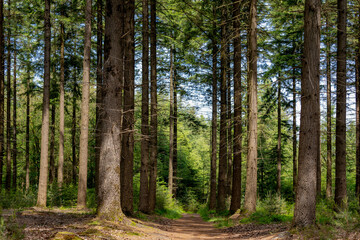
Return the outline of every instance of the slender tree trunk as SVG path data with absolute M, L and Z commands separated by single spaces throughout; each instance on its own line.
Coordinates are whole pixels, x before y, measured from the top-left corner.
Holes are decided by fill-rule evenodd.
M 39 185 L 38 189 L 37 206 L 40 207 L 46 207 L 47 184 L 48 174 L 48 160 L 49 128 L 49 121 L 50 99 L 50 61 L 51 39 L 51 35 L 50 12 L 50 0 L 45 0 L 44 24 L 45 28 L 44 37 L 45 41 L 44 60 L 44 77 L 43 100 L 42 128 L 41 133 L 41 145 L 40 168 Z
M 257 113 L 257 29 L 257 0 L 251 0 L 250 7 L 250 20 L 248 38 L 248 87 L 249 91 L 248 96 L 248 102 L 249 106 L 248 113 L 248 144 L 247 165 L 247 169 L 246 186 L 244 208 L 250 213 L 256 210 L 257 182 Z
M 278 114 L 277 118 L 278 122 L 277 121 L 278 126 L 277 127 L 278 133 L 277 152 L 277 192 L 280 197 L 281 191 L 281 160 L 282 162 L 281 155 L 281 78 L 279 78 L 278 81 L 278 109 L 277 114 Z
M 100 106 L 100 117 L 102 121 L 99 166 L 99 186 L 98 207 L 97 212 L 99 217 L 111 220 L 119 221 L 123 218 L 123 214 L 121 206 L 120 163 L 121 151 L 122 109 L 123 73 L 123 61 L 122 63 L 123 51 L 121 41 L 119 41 L 123 33 L 123 13 L 124 1 L 106 0 L 106 7 L 104 53 L 104 73 L 102 95 L 102 103 Z
M 59 148 L 58 171 L 58 178 L 57 180 L 58 186 L 61 190 L 63 183 L 63 176 L 64 156 L 64 141 L 65 119 L 65 109 L 64 105 L 65 101 L 65 94 L 64 89 L 65 75 L 64 77 L 65 71 L 64 59 L 65 41 L 64 24 L 62 21 L 60 24 L 60 84 L 59 89 L 60 87 L 59 104 Z M 61 15 L 64 15 L 63 11 Z
M 221 48 L 220 52 L 221 72 L 221 85 L 220 92 L 221 96 L 220 103 L 221 101 L 220 110 L 220 135 L 219 158 L 219 164 L 218 187 L 217 210 L 221 211 L 225 210 L 226 185 L 227 163 L 227 122 L 226 124 L 227 116 L 227 110 L 226 101 L 227 103 L 226 92 L 227 85 L 226 82 L 226 68 L 227 64 L 226 49 L 226 45 L 227 41 L 226 36 L 226 13 L 227 9 L 224 5 L 225 1 L 222 1 L 223 5 L 221 11 Z
M 142 8 L 143 13 L 142 26 L 142 100 L 141 113 L 142 111 L 141 120 L 141 132 L 142 136 L 141 141 L 141 158 L 140 181 L 139 206 L 139 210 L 143 212 L 149 212 L 149 136 L 149 72 L 149 29 L 148 25 L 149 23 L 148 4 L 148 0 L 142 0 L 143 7 Z
M 87 180 L 88 146 L 89 119 L 89 109 L 90 87 L 90 63 L 91 41 L 91 30 L 92 0 L 86 0 L 85 15 L 85 25 L 84 48 L 83 71 L 82 101 L 81 102 L 81 119 L 80 138 L 79 161 L 79 182 L 78 189 L 77 208 L 86 208 L 86 202 Z
M 4 144 L 4 58 L 5 60 L 4 53 L 4 28 L 3 24 L 4 20 L 4 13 L 3 0 L 0 0 L 0 191 L 1 193 L 3 182 L 3 158 L 4 148 L 3 150 Z
M 156 65 L 157 67 L 156 44 L 156 4 L 157 4 L 156 0 L 151 0 L 151 24 L 150 41 L 151 45 L 150 54 L 151 79 L 151 106 L 150 135 L 150 167 L 149 190 L 149 208 L 150 212 L 153 212 L 155 208 L 156 198 L 156 190 L 157 168 L 157 128 L 158 124 L 157 119 L 157 72 Z
M 338 43 L 337 52 L 337 93 L 336 97 L 337 101 L 336 106 L 336 148 L 335 191 L 335 203 L 340 207 L 346 207 L 345 199 L 346 199 L 346 138 L 346 30 L 347 0 L 338 0 L 338 24 L 337 39 Z
M 319 145 L 318 136 L 320 130 L 319 126 L 320 118 L 319 84 L 320 48 L 320 22 L 321 0 L 306 0 L 305 3 L 304 29 L 305 33 L 304 38 L 304 46 L 301 87 L 301 110 L 300 129 L 299 152 L 299 164 L 298 181 L 294 214 L 294 223 L 298 226 L 304 226 L 313 224 L 315 220 L 316 192 L 316 181 L 317 161 Z
M 331 199 L 332 195 L 332 132 L 331 127 L 332 129 L 331 118 L 332 113 L 331 104 L 331 73 L 330 44 L 330 40 L 326 40 L 326 67 L 327 89 L 327 163 L 326 190 L 326 197 Z M 326 16 L 326 30 L 329 38 L 330 30 L 329 21 L 329 17 L 327 13 Z
M 358 46 L 356 60 L 356 74 L 357 72 L 356 79 L 355 87 L 356 89 L 356 193 L 359 199 L 359 205 L 360 203 L 360 83 L 359 85 L 360 77 L 360 33 L 359 31 L 358 40 Z M 359 10 L 359 17 L 358 15 L 360 21 L 360 7 Z
M 133 172 L 134 150 L 134 114 L 135 96 L 134 92 L 135 76 L 135 45 L 134 40 L 135 30 L 134 32 L 135 24 L 134 20 L 135 8 L 135 0 L 126 0 L 125 3 L 126 8 L 125 11 L 125 23 L 124 30 L 125 34 L 124 43 L 124 100 L 123 131 L 122 142 L 121 175 L 122 179 L 121 184 L 121 204 L 123 212 L 130 216 L 133 212 Z
M 173 165 L 174 145 L 174 88 L 173 73 L 174 69 L 173 64 L 173 49 L 171 46 L 170 53 L 170 106 L 169 127 L 169 166 L 168 185 L 168 189 L 170 194 L 172 195 L 173 191 Z
M 177 105 L 178 107 L 177 98 L 177 80 L 176 65 L 174 64 L 174 115 L 173 113 L 174 121 L 174 128 L 173 151 L 173 188 L 172 193 L 174 198 L 176 197 L 177 183 L 177 137 L 177 124 L 178 110 Z M 174 61 L 175 63 L 175 53 L 174 51 Z
M 227 167 L 226 184 L 227 190 L 226 194 L 231 196 L 232 171 L 233 161 L 233 159 L 232 128 L 232 121 L 231 100 L 231 79 L 230 60 L 231 62 L 230 55 L 230 43 L 228 43 L 226 56 L 227 54 L 227 61 L 227 112 Z M 229 31 L 229 25 L 226 30 Z M 227 37 L 228 39 L 229 37 L 229 33 Z
M 296 85 L 295 68 L 293 68 L 293 74 L 292 78 L 293 82 L 292 83 L 293 87 L 292 91 L 293 95 L 293 130 L 293 134 L 292 138 L 293 142 L 293 190 L 296 197 L 297 185 L 297 165 L 298 167 L 297 158 L 297 136 L 296 111 L 297 111 L 296 104 L 297 104 L 296 99 Z
M 51 114 L 50 133 L 50 147 L 49 166 L 49 184 L 52 184 L 54 179 L 55 179 L 55 154 L 54 156 L 55 151 L 54 146 L 55 148 L 55 123 L 56 111 L 55 104 L 51 104 Z
M 71 132 L 72 136 L 71 138 L 72 146 L 72 182 L 75 186 L 77 182 L 77 165 L 76 146 L 76 131 L 77 115 L 76 90 L 77 92 L 76 85 L 76 76 L 74 73 L 74 80 L 73 93 L 73 97 L 72 102 L 73 100 L 72 107 L 72 128 Z
M 29 191 L 30 183 L 30 67 L 28 63 L 27 68 L 27 74 L 26 85 L 27 83 L 26 92 L 26 137 L 25 135 L 26 140 L 25 159 L 26 159 L 25 168 L 26 175 L 25 178 L 25 188 L 27 193 Z
M 16 46 L 16 42 L 14 39 L 14 65 L 13 69 L 14 73 L 13 80 L 13 176 L 13 187 L 12 189 L 15 193 L 17 189 L 17 98 L 17 91 L 17 81 L 16 77 L 17 71 L 16 65 L 17 63 Z
M 10 192 L 11 186 L 11 134 L 11 33 L 10 28 L 9 26 L 8 32 L 7 47 L 8 45 L 7 60 L 7 106 L 6 117 L 7 121 L 6 136 L 7 140 L 6 147 L 7 156 L 6 165 L 6 176 L 5 189 Z M 10 19 L 10 0 L 8 3 L 9 10 L 9 15 L 8 19 Z
M 96 126 L 95 149 L 95 180 L 96 196 L 98 196 L 99 168 L 100 145 L 101 139 L 100 140 L 101 134 L 100 132 L 101 128 L 101 119 L 99 116 L 100 109 L 99 108 L 102 100 L 101 98 L 101 94 L 103 74 L 103 68 L 102 70 L 103 62 L 103 24 L 103 0 L 97 0 L 96 5 L 97 3 L 97 63 L 96 82 L 97 86 L 96 87 Z
M 212 123 L 211 130 L 212 128 L 211 137 L 211 159 L 210 182 L 210 194 L 209 209 L 213 211 L 216 207 L 216 186 L 217 154 L 217 93 L 218 89 L 217 84 L 218 82 L 217 77 L 217 53 L 218 51 L 216 41 L 216 27 L 214 22 L 213 26 L 212 53 Z M 215 7 L 213 7 L 214 14 L 215 16 Z
M 241 205 L 241 184 L 242 154 L 242 94 L 241 71 L 241 56 L 242 52 L 241 45 L 241 24 L 240 15 L 241 11 L 240 6 L 240 1 L 236 0 L 233 0 L 234 7 L 233 14 L 233 28 L 235 33 L 234 40 L 234 135 L 233 139 L 234 151 L 233 170 L 232 187 L 232 195 L 231 199 L 230 212 L 233 213 L 240 209 Z

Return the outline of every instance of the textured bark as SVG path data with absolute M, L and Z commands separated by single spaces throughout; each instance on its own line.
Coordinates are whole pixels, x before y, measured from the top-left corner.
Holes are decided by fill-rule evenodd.
M 76 90 L 77 92 L 76 85 L 76 77 L 74 73 L 74 83 L 73 90 L 72 109 L 72 124 L 71 135 L 72 157 L 72 182 L 75 186 L 77 182 L 77 164 L 76 145 L 76 133 L 77 113 L 77 105 Z
M 3 158 L 4 148 L 3 150 L 4 144 L 4 25 L 3 27 L 4 17 L 3 0 L 0 0 L 0 191 L 1 193 L 3 182 Z
M 277 146 L 277 192 L 280 197 L 281 191 L 281 148 L 281 78 L 279 78 L 278 81 L 278 97 L 277 102 L 278 100 L 277 119 L 277 129 L 278 133 Z
M 59 99 L 59 147 L 58 170 L 58 176 L 57 181 L 59 189 L 60 188 L 62 188 L 63 180 L 63 176 L 64 156 L 64 141 L 65 119 L 65 99 L 64 86 L 65 78 L 64 74 L 65 72 L 64 57 L 65 39 L 64 35 L 65 35 L 64 23 L 62 21 L 60 24 L 60 82 L 59 86 L 60 90 Z M 64 15 L 63 11 L 61 14 Z
M 301 91 L 301 108 L 300 129 L 299 152 L 298 181 L 294 214 L 294 223 L 298 226 L 304 226 L 313 224 L 315 220 L 316 192 L 316 173 L 319 144 L 318 138 L 320 130 L 320 113 L 319 90 L 319 77 L 320 55 L 320 22 L 321 0 L 306 0 L 305 3 L 304 29 L 305 33 L 304 38 L 304 46 L 302 68 Z
M 170 102 L 170 106 L 169 127 L 169 161 L 168 182 L 168 189 L 170 194 L 172 195 L 173 191 L 173 166 L 174 146 L 174 87 L 173 72 L 174 68 L 173 59 L 173 49 L 171 46 L 170 53 Z
M 360 83 L 359 85 L 360 77 L 360 33 L 359 31 L 358 40 L 358 46 L 356 60 L 356 81 L 355 85 L 356 91 L 356 193 L 360 201 Z M 359 17 L 358 15 L 360 21 L 360 7 L 359 10 Z
M 103 62 L 103 18 L 103 0 L 97 0 L 96 4 L 97 6 L 97 59 L 96 82 L 96 126 L 95 149 L 95 180 L 96 196 L 98 196 L 99 168 L 99 160 L 100 146 L 101 138 L 100 140 L 101 132 L 100 134 L 101 126 L 101 119 L 99 116 L 100 109 L 99 108 L 102 100 L 101 97 L 102 82 L 103 76 L 102 70 Z
M 124 67 L 124 101 L 123 109 L 124 107 L 123 124 L 122 148 L 121 169 L 121 203 L 122 209 L 125 214 L 130 215 L 133 213 L 133 172 L 134 150 L 134 104 L 135 64 L 134 56 L 135 57 L 134 31 L 135 25 L 134 21 L 135 7 L 135 0 L 125 0 L 124 33 Z
M 37 206 L 40 207 L 46 207 L 47 184 L 48 176 L 48 155 L 49 133 L 49 121 L 50 99 L 50 60 L 51 38 L 50 10 L 50 0 L 45 0 L 44 24 L 45 28 L 44 37 L 45 41 L 44 60 L 44 76 L 43 99 L 42 124 L 41 135 L 41 145 L 40 168 L 39 185 L 38 189 Z
M 226 53 L 227 57 L 227 68 L 226 66 L 227 72 L 227 89 L 226 93 L 227 101 L 226 99 L 227 111 L 227 127 L 226 125 L 227 131 L 227 164 L 226 185 L 226 193 L 227 195 L 231 195 L 232 174 L 233 158 L 233 156 L 232 125 L 231 94 L 231 79 L 230 60 L 231 62 L 230 55 L 230 43 L 227 44 L 227 49 Z M 229 30 L 229 26 L 227 26 L 227 33 Z M 229 37 L 229 33 L 227 37 L 228 39 Z M 228 20 L 229 16 L 228 18 L 227 16 L 227 22 Z
M 25 137 L 26 141 L 25 156 L 26 163 L 25 164 L 25 187 L 27 193 L 29 191 L 30 183 L 30 130 L 30 81 L 30 72 L 29 74 L 30 68 L 29 70 L 30 67 L 28 63 L 27 68 L 27 77 L 26 82 L 27 86 L 26 87 L 26 130 Z
M 226 34 L 226 14 L 227 10 L 226 7 L 222 6 L 221 13 L 221 44 L 220 55 L 221 69 L 220 106 L 220 135 L 219 158 L 219 162 L 218 185 L 217 208 L 218 211 L 222 211 L 225 210 L 226 185 L 227 163 L 227 110 L 226 101 L 227 103 L 226 92 L 227 85 L 226 82 L 226 68 L 227 64 L 226 47 L 227 43 Z M 223 1 L 223 5 L 224 5 L 225 1 Z
M 297 159 L 297 137 L 296 110 L 296 85 L 295 68 L 293 68 L 293 74 L 292 78 L 293 82 L 293 87 L 292 91 L 293 95 L 293 114 L 292 112 L 293 120 L 293 134 L 292 138 L 293 144 L 293 190 L 296 197 L 297 181 L 297 164 L 298 166 Z
M 158 124 L 157 119 L 157 72 L 156 65 L 157 67 L 156 50 L 156 0 L 151 0 L 151 23 L 150 42 L 151 46 L 150 53 L 151 80 L 151 109 L 150 132 L 150 166 L 149 189 L 149 211 L 153 212 L 155 208 L 156 198 L 156 190 L 157 168 L 157 128 Z
M 141 141 L 141 157 L 140 180 L 139 207 L 139 210 L 143 212 L 149 212 L 149 147 L 149 31 L 148 0 L 143 0 L 142 2 L 143 6 L 142 11 L 143 15 L 142 24 L 142 99 L 141 114 L 141 132 L 142 136 Z
M 241 184 L 242 154 L 242 97 L 241 68 L 241 56 L 242 52 L 241 45 L 241 24 L 240 15 L 241 11 L 240 6 L 240 0 L 233 0 L 234 7 L 233 14 L 233 28 L 235 33 L 234 40 L 234 135 L 233 139 L 234 151 L 233 167 L 232 190 L 232 195 L 231 199 L 230 212 L 233 213 L 240 209 L 241 205 Z
M 11 187 L 11 32 L 9 27 L 8 31 L 7 44 L 8 48 L 7 57 L 7 97 L 6 110 L 7 108 L 6 115 L 6 151 L 7 152 L 6 159 L 6 172 L 5 187 L 6 191 L 10 191 Z M 10 19 L 10 0 L 8 3 L 9 11 L 9 15 L 8 19 Z
M 122 105 L 123 78 L 122 63 L 122 48 L 120 40 L 123 30 L 122 26 L 123 22 L 121 17 L 124 5 L 124 1 L 106 0 L 106 6 L 105 29 L 104 56 L 104 73 L 102 93 L 102 103 L 100 106 L 100 117 L 102 121 L 99 166 L 99 191 L 97 212 L 99 217 L 110 220 L 122 221 L 123 216 L 121 205 L 120 165 L 121 149 Z
M 92 0 L 86 0 L 85 15 L 85 24 L 84 47 L 83 72 L 82 91 L 81 111 L 80 132 L 80 138 L 79 161 L 79 182 L 78 187 L 77 208 L 86 208 L 86 201 L 87 179 L 88 152 L 89 116 L 89 109 L 90 87 L 90 62 L 91 40 L 91 30 Z
M 327 41 L 326 42 L 326 66 L 327 96 L 327 135 L 327 159 L 326 164 L 327 168 L 326 183 L 326 197 L 331 199 L 332 195 L 332 132 L 331 127 L 332 129 L 331 118 L 332 113 L 331 104 L 331 69 L 330 48 L 330 44 L 329 40 Z M 329 21 L 329 17 L 327 13 L 326 16 L 326 31 L 329 38 L 330 30 Z
M 177 79 L 176 65 L 174 64 L 174 116 L 173 114 L 174 120 L 174 133 L 173 152 L 173 188 L 172 193 L 174 198 L 176 197 L 177 183 L 177 138 L 177 118 L 178 114 L 177 101 L 177 83 L 176 79 Z M 175 52 L 174 54 L 174 61 L 175 63 Z
M 250 7 L 250 19 L 248 37 L 248 90 L 249 88 L 248 97 L 248 143 L 247 166 L 246 188 L 245 193 L 245 199 L 244 206 L 247 212 L 251 213 L 256 210 L 257 182 L 257 113 L 257 29 L 257 0 L 251 0 Z
M 346 191 L 346 122 L 346 26 L 347 4 L 347 0 L 338 0 L 338 13 L 337 40 L 338 44 L 337 51 L 337 82 L 336 101 L 337 99 L 336 108 L 336 157 L 335 180 L 335 203 L 340 207 L 345 207 Z
M 14 40 L 14 54 L 13 79 L 13 129 L 12 127 L 13 133 L 13 161 L 13 176 L 12 174 L 13 180 L 13 185 L 12 189 L 15 193 L 17 189 L 17 98 L 17 78 L 17 67 L 16 69 L 17 64 L 16 45 L 16 40 Z
M 51 104 L 51 110 L 50 136 L 50 150 L 49 148 L 50 153 L 49 160 L 49 184 L 52 184 L 54 179 L 55 179 L 55 154 L 54 156 L 55 151 L 54 146 L 55 148 L 55 123 L 56 111 L 55 104 Z

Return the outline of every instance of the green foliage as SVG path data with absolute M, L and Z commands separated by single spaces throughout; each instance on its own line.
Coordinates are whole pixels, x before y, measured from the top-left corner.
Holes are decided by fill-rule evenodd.
M 7 193 L 3 191 L 3 192 L 0 193 L 0 208 L 7 209 L 22 209 L 28 207 L 35 206 L 37 197 L 35 192 L 31 191 L 27 192 L 29 193 L 24 193 L 20 191 Z
M 156 199 L 156 207 L 155 212 L 159 215 L 163 216 L 167 218 L 174 219 L 180 218 L 183 211 L 181 207 L 177 201 L 170 195 L 168 190 L 164 182 L 158 182 L 157 188 Z
M 1 210 L 0 213 L 0 239 L 15 240 L 19 240 L 24 238 L 24 230 L 25 226 L 23 225 L 19 225 L 16 221 L 16 214 L 15 212 L 5 220 L 1 215 Z

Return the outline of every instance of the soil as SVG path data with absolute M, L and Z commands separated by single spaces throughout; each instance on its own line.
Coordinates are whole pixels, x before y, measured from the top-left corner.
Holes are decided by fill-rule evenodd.
M 108 222 L 97 218 L 94 214 L 74 209 L 67 210 L 57 209 L 40 209 L 32 208 L 21 212 L 7 211 L 3 211 L 3 215 L 8 224 L 12 226 L 8 231 L 13 231 L 16 235 L 19 231 L 24 235 L 24 239 L 29 240 L 55 239 L 62 240 L 76 240 L 80 239 L 91 240 L 144 239 L 156 240 L 169 239 L 175 240 L 208 239 L 261 239 L 265 240 L 274 239 L 296 239 L 296 237 L 291 235 L 288 231 L 288 226 L 281 224 L 257 225 L 259 224 L 244 224 L 222 229 L 214 227 L 213 223 L 203 221 L 198 214 L 184 214 L 182 218 L 175 220 L 171 220 L 155 216 L 149 216 L 146 221 L 134 218 L 127 218 L 121 223 Z

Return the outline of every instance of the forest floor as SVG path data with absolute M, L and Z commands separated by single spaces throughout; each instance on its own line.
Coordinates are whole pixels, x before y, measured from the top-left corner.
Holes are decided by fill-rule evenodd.
M 171 220 L 157 216 L 147 216 L 145 221 L 135 218 L 126 218 L 120 223 L 110 222 L 98 219 L 95 215 L 88 212 L 81 212 L 75 209 L 41 209 L 32 208 L 18 212 L 4 209 L 2 215 L 6 221 L 7 231 L 11 233 L 13 239 L 41 240 L 43 239 L 66 240 L 106 240 L 129 239 L 140 239 L 159 240 L 168 239 L 172 240 L 211 239 L 260 239 L 264 240 L 277 239 L 305 239 L 289 232 L 290 226 L 287 224 L 268 224 L 264 225 L 249 223 L 251 224 L 241 224 L 226 228 L 216 228 L 213 223 L 204 221 L 198 214 L 184 214 L 182 218 L 175 220 Z M 354 239 L 359 239 L 360 235 L 356 235 Z

